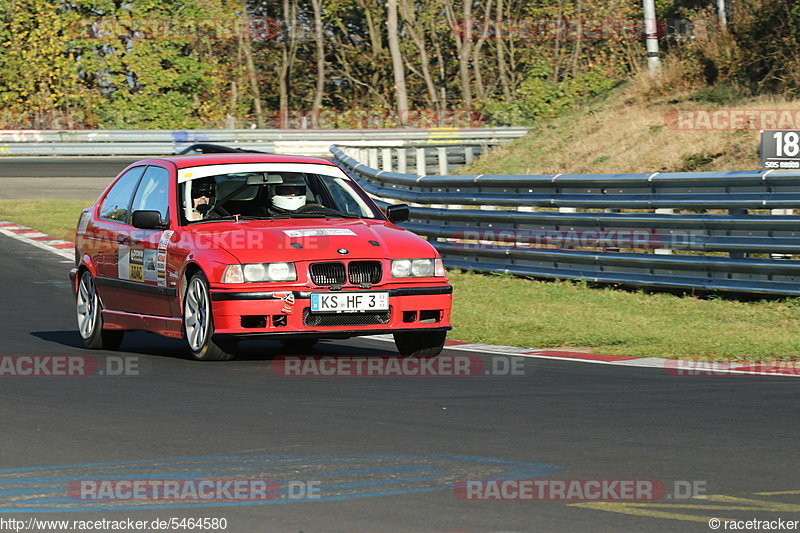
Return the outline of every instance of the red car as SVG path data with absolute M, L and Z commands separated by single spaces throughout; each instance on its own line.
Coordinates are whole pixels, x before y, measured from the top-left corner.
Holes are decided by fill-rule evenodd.
M 126 330 L 145 330 L 184 340 L 197 360 L 228 360 L 235 354 L 237 340 L 253 337 L 275 339 L 294 349 L 308 348 L 318 340 L 391 333 L 401 355 L 434 356 L 441 352 L 450 323 L 452 289 L 437 251 L 426 240 L 394 224 L 408 218 L 408 205 L 391 205 L 383 212 L 340 167 L 323 159 L 246 154 L 171 157 L 139 161 L 125 169 L 80 218 L 77 229 L 76 264 L 70 275 L 77 298 L 78 329 L 87 348 L 114 349 L 119 345 Z

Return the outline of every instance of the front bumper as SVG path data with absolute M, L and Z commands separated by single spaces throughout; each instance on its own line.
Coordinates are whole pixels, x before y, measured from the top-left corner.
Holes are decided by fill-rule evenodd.
M 235 291 L 212 288 L 211 292 L 215 331 L 219 335 L 254 336 L 272 335 L 277 336 L 298 336 L 334 338 L 418 330 L 447 330 L 451 328 L 450 317 L 452 302 L 452 285 L 437 285 L 435 286 L 399 287 L 380 289 L 346 289 L 338 292 L 389 292 L 389 309 L 387 313 L 376 312 L 329 314 L 315 314 L 310 312 L 311 292 L 328 292 L 324 290 L 307 290 L 256 292 Z

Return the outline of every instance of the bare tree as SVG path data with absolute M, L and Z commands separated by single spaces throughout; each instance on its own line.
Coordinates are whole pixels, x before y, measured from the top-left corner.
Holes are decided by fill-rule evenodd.
M 282 41 L 281 58 L 281 63 L 279 75 L 279 99 L 280 127 L 285 128 L 288 122 L 289 102 L 289 93 L 291 69 L 295 61 L 297 50 L 297 3 L 289 0 L 283 0 L 284 33 L 284 37 Z
M 482 73 L 481 58 L 480 53 L 483 46 L 488 37 L 490 22 L 490 16 L 493 0 L 487 0 L 485 7 L 484 17 L 481 20 L 481 30 L 476 43 L 472 49 L 472 69 L 475 74 L 475 83 L 477 96 L 480 101 L 485 100 L 487 96 L 487 92 L 484 86 Z
M 470 61 L 472 42 L 472 4 L 471 0 L 462 0 L 461 18 L 459 21 L 453 1 L 454 0 L 443 0 L 446 16 L 449 24 L 454 32 L 459 68 L 459 78 L 462 95 L 462 100 L 465 107 L 471 110 L 472 106 L 472 97 L 470 67 Z
M 393 73 L 396 97 L 396 106 L 398 114 L 398 121 L 400 125 L 406 125 L 409 108 L 404 66 L 402 54 L 400 49 L 399 36 L 398 9 L 397 0 L 388 0 L 387 5 L 387 24 L 389 49 L 392 61 Z
M 505 46 L 504 39 L 505 29 L 503 0 L 497 0 L 496 8 L 495 31 L 495 36 L 496 50 L 498 65 L 498 70 L 501 88 L 505 102 L 511 102 L 511 97 L 510 82 L 508 74 L 508 68 L 505 57 Z
M 312 108 L 315 112 L 322 108 L 322 104 L 325 85 L 325 56 L 323 36 L 322 11 L 322 0 L 311 0 L 314 20 L 314 36 L 316 44 L 316 53 L 317 75 L 315 93 Z M 316 113 L 313 120 L 317 121 Z
M 401 14 L 403 18 L 407 23 L 405 29 L 419 51 L 419 57 L 421 74 L 425 84 L 431 107 L 443 110 L 439 105 L 439 99 L 430 69 L 430 61 L 425 40 L 425 33 L 424 26 L 418 31 L 417 17 L 414 7 L 414 0 L 401 0 L 399 5 Z
M 258 79 L 258 75 L 253 56 L 251 37 L 250 32 L 239 32 L 238 41 L 239 39 L 239 47 L 244 58 L 249 84 L 253 99 L 253 108 L 257 125 L 260 129 L 266 127 L 266 125 Z

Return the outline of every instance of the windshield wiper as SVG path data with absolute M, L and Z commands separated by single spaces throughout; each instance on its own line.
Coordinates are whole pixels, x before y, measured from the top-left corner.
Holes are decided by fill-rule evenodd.
M 263 216 L 241 215 L 237 216 L 231 215 L 229 216 L 223 216 L 204 219 L 196 221 L 190 221 L 189 224 L 194 224 L 234 220 L 246 221 L 255 220 L 267 220 L 279 217 Z
M 320 213 L 308 212 L 306 213 L 292 213 L 289 215 L 293 218 L 338 218 L 357 219 L 361 219 L 362 217 L 355 215 L 348 214 L 336 212 L 337 213 Z

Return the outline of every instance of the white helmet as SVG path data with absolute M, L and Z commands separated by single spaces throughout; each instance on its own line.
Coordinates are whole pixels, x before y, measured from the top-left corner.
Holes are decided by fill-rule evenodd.
M 287 211 L 295 211 L 306 204 L 306 189 L 305 185 L 293 185 L 283 184 L 274 186 L 274 195 L 271 200 L 273 207 Z

